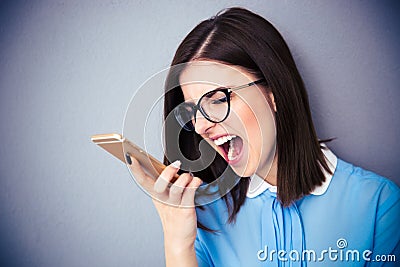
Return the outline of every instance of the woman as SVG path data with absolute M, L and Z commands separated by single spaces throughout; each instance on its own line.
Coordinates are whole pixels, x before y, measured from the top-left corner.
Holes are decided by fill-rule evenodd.
M 208 20 L 202 22 L 191 31 L 178 47 L 167 79 L 164 110 L 165 114 L 166 168 L 155 183 L 144 173 L 137 161 L 132 159 L 131 169 L 135 177 L 152 195 L 163 226 L 167 266 L 307 266 L 375 266 L 396 264 L 390 255 L 398 255 L 400 234 L 396 225 L 400 218 L 400 189 L 389 180 L 340 160 L 318 140 L 312 121 L 306 90 L 287 45 L 277 30 L 263 18 L 245 9 L 231 8 Z M 195 199 L 195 192 L 202 182 L 205 194 Z M 210 148 L 218 153 L 209 157 Z M 174 176 L 179 173 L 179 177 L 171 186 Z M 387 261 L 377 261 L 383 257 Z M 195 204 L 203 204 L 195 208 Z

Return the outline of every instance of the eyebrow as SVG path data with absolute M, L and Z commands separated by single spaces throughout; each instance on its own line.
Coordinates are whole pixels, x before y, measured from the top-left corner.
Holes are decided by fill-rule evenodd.
M 212 97 L 216 92 L 217 91 L 221 89 L 223 89 L 223 87 L 219 87 L 221 88 L 217 88 L 208 92 L 203 95 L 203 96 L 207 95 L 207 97 Z
M 204 96 L 204 95 L 209 93 L 213 91 L 219 90 L 228 89 L 239 87 L 240 86 L 234 85 L 228 85 L 226 86 L 221 86 L 214 88 L 216 89 L 209 90 L 209 91 L 204 93 L 202 96 Z M 189 103 L 191 102 L 196 104 L 197 103 L 199 99 L 192 99 L 188 100 L 185 100 L 185 102 Z

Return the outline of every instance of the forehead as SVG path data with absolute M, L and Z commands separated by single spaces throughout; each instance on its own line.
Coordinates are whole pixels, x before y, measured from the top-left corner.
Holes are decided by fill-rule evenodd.
M 232 87 L 242 85 L 250 82 L 254 80 L 254 76 L 237 66 L 232 66 L 210 61 L 195 61 L 187 63 L 179 78 L 180 85 L 182 89 L 185 99 L 197 99 L 207 92 L 222 86 L 225 87 Z

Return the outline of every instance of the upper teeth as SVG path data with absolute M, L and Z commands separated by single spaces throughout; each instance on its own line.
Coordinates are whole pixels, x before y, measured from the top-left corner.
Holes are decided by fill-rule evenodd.
M 228 141 L 229 141 L 236 137 L 235 135 L 226 135 L 228 136 L 223 136 L 218 138 L 214 140 L 214 143 L 218 146 L 219 146 L 227 142 Z

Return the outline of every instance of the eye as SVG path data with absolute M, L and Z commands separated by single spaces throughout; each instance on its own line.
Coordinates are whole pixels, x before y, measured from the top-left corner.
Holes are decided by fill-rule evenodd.
M 227 103 L 228 99 L 227 100 L 227 95 L 225 92 L 226 89 L 224 88 L 219 88 L 216 90 L 214 90 L 205 95 L 204 99 L 203 100 L 208 103 L 214 105 L 224 104 Z
M 211 103 L 214 104 L 223 104 L 227 102 L 227 98 L 226 95 L 218 99 L 213 99 Z

